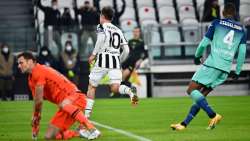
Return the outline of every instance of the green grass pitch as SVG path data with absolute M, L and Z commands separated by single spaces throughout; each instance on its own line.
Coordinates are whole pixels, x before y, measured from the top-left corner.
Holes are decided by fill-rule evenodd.
M 177 132 L 170 129 L 169 124 L 181 121 L 187 113 L 192 102 L 188 97 L 176 98 L 156 98 L 142 99 L 137 107 L 132 107 L 130 104 L 129 99 L 100 99 L 96 100 L 94 111 L 92 115 L 92 120 L 102 124 L 126 131 L 153 141 L 250 141 L 250 96 L 240 96 L 236 97 L 208 97 L 208 100 L 211 106 L 219 113 L 223 115 L 223 119 L 219 125 L 215 129 L 210 131 L 206 130 L 208 119 L 207 115 L 201 110 L 199 114 L 188 127 L 185 131 Z M 1 102 L 0 103 L 0 141 L 27 141 L 31 140 L 31 129 L 30 124 L 32 112 L 32 101 Z M 48 121 L 53 115 L 56 110 L 56 106 L 44 101 L 39 138 L 38 140 L 43 140 Z M 97 126 L 101 131 L 103 135 L 97 141 L 136 141 L 137 139 Z M 70 140 L 74 141 L 83 140 L 85 139 L 74 138 Z

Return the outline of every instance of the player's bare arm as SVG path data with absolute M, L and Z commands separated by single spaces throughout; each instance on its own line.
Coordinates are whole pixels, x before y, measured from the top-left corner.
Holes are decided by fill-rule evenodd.
M 35 139 L 36 139 L 37 136 L 39 132 L 39 125 L 41 117 L 42 106 L 43 100 L 43 92 L 44 87 L 43 85 L 39 85 L 35 87 L 35 92 L 34 101 L 33 110 L 32 125 L 32 138 Z

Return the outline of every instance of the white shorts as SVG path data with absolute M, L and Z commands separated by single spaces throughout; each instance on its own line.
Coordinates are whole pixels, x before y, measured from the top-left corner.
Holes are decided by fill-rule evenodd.
M 89 82 L 92 86 L 97 87 L 103 77 L 107 74 L 110 80 L 110 84 L 120 84 L 122 80 L 122 71 L 119 69 L 110 69 L 106 68 L 94 67 L 91 71 L 89 77 Z

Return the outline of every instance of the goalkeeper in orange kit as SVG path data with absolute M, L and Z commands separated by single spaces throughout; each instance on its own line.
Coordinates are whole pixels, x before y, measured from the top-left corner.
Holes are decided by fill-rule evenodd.
M 31 90 L 34 101 L 33 109 L 32 126 L 32 138 L 35 139 L 37 138 L 39 131 L 39 123 L 40 123 L 43 100 L 43 98 L 57 105 L 59 108 L 49 123 L 48 128 L 46 132 L 45 139 L 69 139 L 73 137 L 84 137 L 88 139 L 96 139 L 101 135 L 100 131 L 96 129 L 92 123 L 86 118 L 82 111 L 85 109 L 86 103 L 86 99 L 85 95 L 80 92 L 74 84 L 70 82 L 67 78 L 55 70 L 49 67 L 37 63 L 35 58 L 32 54 L 28 52 L 24 52 L 17 56 L 18 62 L 18 68 L 24 73 L 29 73 L 28 80 L 29 86 Z M 85 126 L 87 131 L 79 131 L 69 130 L 70 126 L 76 121 Z

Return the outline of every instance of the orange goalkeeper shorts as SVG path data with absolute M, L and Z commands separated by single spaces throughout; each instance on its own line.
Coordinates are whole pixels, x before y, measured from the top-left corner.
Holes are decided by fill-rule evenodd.
M 52 118 L 50 122 L 53 125 L 57 127 L 63 131 L 67 130 L 71 126 L 73 125 L 76 120 L 75 119 L 71 117 L 71 115 L 64 111 L 60 109 L 59 109 Z M 65 99 L 69 99 L 73 101 L 73 103 L 72 104 L 76 106 L 83 111 L 85 109 L 86 105 L 86 97 L 85 95 L 81 93 L 77 93 L 76 95 L 69 96 Z

